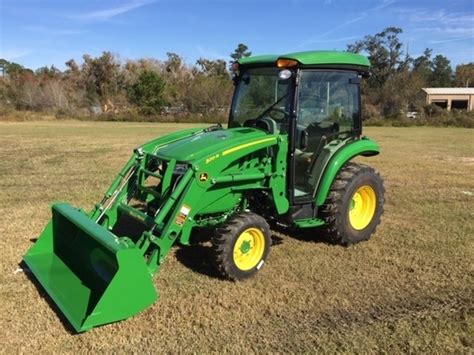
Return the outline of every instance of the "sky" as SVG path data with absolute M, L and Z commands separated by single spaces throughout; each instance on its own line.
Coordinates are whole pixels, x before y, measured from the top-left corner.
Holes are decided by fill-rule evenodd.
M 122 60 L 144 58 L 166 59 L 166 52 L 174 52 L 182 56 L 188 64 L 194 64 L 199 57 L 230 60 L 229 55 L 239 43 L 245 43 L 254 54 L 278 54 L 317 49 L 344 50 L 347 44 L 362 39 L 365 35 L 378 33 L 388 26 L 401 27 L 404 31 L 401 38 L 410 55 L 415 57 L 421 54 L 425 48 L 433 48 L 433 53 L 447 56 L 453 66 L 461 63 L 474 62 L 474 0 L 285 0 L 48 0 L 0 0 L 0 57 L 34 69 L 47 65 L 54 65 L 60 69 L 65 69 L 64 63 L 72 58 L 81 63 L 83 54 L 98 56 L 104 51 L 111 51 Z

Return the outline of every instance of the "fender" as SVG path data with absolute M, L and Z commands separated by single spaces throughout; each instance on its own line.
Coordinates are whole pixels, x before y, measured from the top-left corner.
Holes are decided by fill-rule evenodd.
M 323 205 L 329 193 L 330 188 L 336 176 L 344 164 L 359 155 L 366 156 L 368 157 L 377 155 L 380 151 L 380 146 L 374 141 L 366 137 L 362 137 L 361 139 L 342 147 L 342 149 L 338 150 L 330 160 L 325 169 L 322 180 L 321 180 L 315 196 L 315 201 L 317 206 Z

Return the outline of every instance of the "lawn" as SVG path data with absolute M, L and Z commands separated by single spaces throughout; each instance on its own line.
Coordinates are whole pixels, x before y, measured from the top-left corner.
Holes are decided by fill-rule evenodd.
M 0 123 L 0 212 L 2 216 L 0 227 L 0 331 L 2 336 L 0 352 L 135 352 L 139 353 L 212 352 L 390 352 L 455 352 L 470 353 L 474 352 L 474 254 L 474 130 L 454 128 L 369 128 L 364 132 L 381 144 L 383 154 L 364 160 L 378 169 L 384 178 L 386 187 L 386 210 L 376 234 L 370 241 L 348 248 L 326 244 L 311 233 L 293 234 L 274 231 L 275 243 L 265 266 L 255 278 L 239 283 L 224 281 L 216 277 L 206 257 L 208 244 L 185 248 L 174 248 L 154 282 L 162 297 L 151 308 L 128 320 L 97 328 L 75 336 L 38 289 L 18 267 L 22 257 L 50 218 L 50 204 L 54 201 L 67 201 L 87 209 L 97 202 L 133 149 L 143 141 L 189 126 L 179 124 L 64 122 L 48 122 Z

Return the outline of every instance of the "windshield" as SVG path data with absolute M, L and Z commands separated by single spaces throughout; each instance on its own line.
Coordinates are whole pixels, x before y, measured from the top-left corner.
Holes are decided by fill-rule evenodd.
M 290 93 L 292 88 L 293 82 L 292 78 L 284 79 L 279 79 L 279 73 L 283 70 L 276 68 L 256 68 L 245 71 L 241 76 L 237 84 L 234 100 L 231 112 L 231 127 L 247 126 L 256 120 L 266 120 L 275 123 L 280 131 L 286 130 L 290 109 L 291 96 Z

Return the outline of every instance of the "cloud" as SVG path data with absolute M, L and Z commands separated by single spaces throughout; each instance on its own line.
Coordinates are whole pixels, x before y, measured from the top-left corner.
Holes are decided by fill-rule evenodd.
M 116 7 L 79 14 L 70 17 L 83 20 L 102 21 L 106 21 L 115 17 L 119 15 L 124 14 L 140 7 L 150 4 L 154 2 L 154 0 L 135 0 Z
M 359 37 L 356 36 L 346 36 L 348 37 L 331 38 L 327 38 L 315 39 L 310 42 L 315 44 L 318 43 L 326 43 L 343 42 L 350 41 L 355 39 Z
M 419 32 L 429 32 L 433 34 L 443 35 L 458 36 L 464 36 L 474 38 L 474 32 L 473 28 L 466 27 L 450 26 L 430 26 L 432 27 L 426 26 L 428 27 L 418 27 L 413 30 Z
M 334 40 L 327 39 L 327 36 L 336 32 L 339 30 L 357 22 L 361 21 L 366 18 L 373 13 L 385 8 L 395 3 L 397 0 L 382 0 L 379 4 L 371 8 L 365 10 L 361 12 L 355 17 L 348 20 L 334 27 L 327 31 L 322 33 L 299 44 L 296 49 L 304 47 L 310 44 L 323 43 L 327 43 L 334 42 L 339 40 Z M 346 40 L 350 40 L 354 38 L 349 38 Z M 343 41 L 341 39 L 339 41 Z
M 394 10 L 398 14 L 398 18 L 406 23 L 407 30 L 412 36 L 411 42 L 414 42 L 415 48 L 428 46 L 433 47 L 435 52 L 448 56 L 452 63 L 472 62 L 472 55 L 471 44 L 474 39 L 474 14 L 470 11 L 449 11 L 443 8 L 435 10 L 425 7 L 402 7 Z M 414 58 L 416 55 L 411 54 Z M 460 42 L 465 41 L 465 43 Z
M 315 38 L 323 38 L 330 34 L 331 34 L 339 30 L 340 29 L 345 27 L 349 25 L 360 21 L 367 17 L 367 14 L 363 14 L 359 16 L 358 16 L 343 23 L 337 26 L 336 26 L 329 30 L 323 33 L 317 37 Z
M 471 29 L 474 21 L 474 14 L 467 14 L 456 12 L 447 12 L 444 8 L 437 11 L 425 10 L 402 9 L 398 11 L 407 15 L 407 19 L 412 22 L 419 22 L 423 23 L 430 22 L 434 22 L 445 25 L 450 25 L 454 24 L 458 25 L 462 23 L 471 24 Z
M 342 28 L 359 21 L 365 18 L 365 16 L 361 16 L 354 18 L 343 23 L 315 37 L 309 39 L 299 44 L 295 49 L 298 49 L 306 46 L 311 44 L 324 43 L 330 43 L 331 41 L 335 42 L 337 41 L 341 41 L 341 39 L 332 40 L 326 37 L 328 36 L 328 35 L 333 33 Z
M 431 40 L 427 43 L 434 44 L 441 44 L 454 42 L 461 41 L 470 40 L 474 40 L 474 37 L 470 36 L 467 37 L 451 38 L 440 40 Z
M 28 55 L 32 53 L 32 51 L 27 49 L 13 48 L 9 49 L 0 51 L 0 58 L 2 58 L 8 61 L 11 61 Z
M 229 56 L 227 54 L 227 56 L 214 50 L 198 45 L 197 47 L 196 45 L 196 49 L 200 56 L 201 56 L 208 59 L 215 60 L 220 59 L 224 59 Z
M 450 38 L 440 39 L 440 41 L 448 40 L 453 38 L 468 37 L 474 38 L 474 28 L 472 24 L 474 23 L 474 15 L 470 14 L 455 12 L 447 12 L 444 8 L 437 11 L 431 11 L 423 9 L 398 9 L 397 11 L 403 19 L 407 20 L 414 26 L 413 30 L 417 32 L 430 32 L 442 36 L 450 36 Z M 431 42 L 434 43 L 442 43 L 440 42 Z
M 397 0 L 382 0 L 382 2 L 378 5 L 370 9 L 366 10 L 366 14 L 368 15 L 368 12 L 374 12 L 385 8 L 395 3 L 396 3 Z

